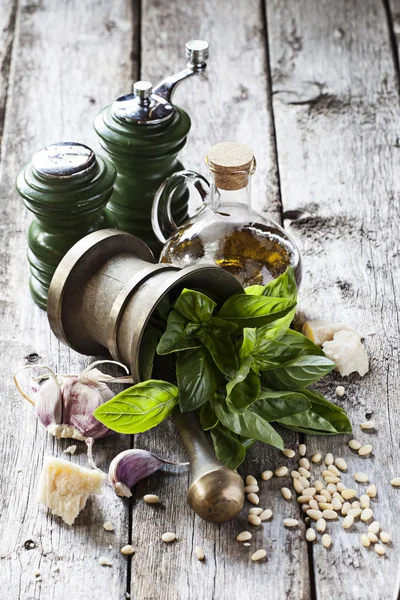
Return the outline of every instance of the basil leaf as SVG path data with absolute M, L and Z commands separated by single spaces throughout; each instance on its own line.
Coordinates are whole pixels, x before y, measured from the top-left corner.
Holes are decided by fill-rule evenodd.
M 175 303 L 174 308 L 177 311 L 188 320 L 195 323 L 203 323 L 209 320 L 217 304 L 207 296 L 199 292 L 191 290 L 185 288 L 181 293 Z
M 167 327 L 158 344 L 157 349 L 157 353 L 160 355 L 165 355 L 174 352 L 178 352 L 184 350 L 196 348 L 200 347 L 201 344 L 196 340 L 190 341 L 182 336 L 188 321 L 175 310 L 172 310 L 167 321 Z
M 308 390 L 302 389 L 301 393 L 307 396 L 307 397 L 313 404 L 320 404 L 336 412 L 341 412 L 342 414 L 346 414 L 345 409 L 336 404 L 329 401 L 321 394 L 315 390 L 311 389 L 306 389 Z
M 257 401 L 251 407 L 251 411 L 256 413 L 264 419 L 269 422 L 275 421 L 284 417 L 303 412 L 311 407 L 311 403 L 308 399 L 305 394 L 298 392 L 273 391 L 264 389 L 261 389 Z
M 283 316 L 278 315 L 276 319 L 262 326 L 257 328 L 257 337 L 260 341 L 261 339 L 270 340 L 279 340 L 288 330 L 294 318 L 296 311 L 296 307 L 295 307 Z
M 293 300 L 297 300 L 297 287 L 293 268 L 290 265 L 284 273 L 264 286 L 259 285 L 249 286 L 244 289 L 245 293 L 249 295 L 260 296 L 269 296 L 279 298 L 288 298 Z
M 257 440 L 251 439 L 252 438 L 247 438 L 240 436 L 239 437 L 242 444 L 246 450 L 252 447 Z
M 244 293 L 239 293 L 229 297 L 220 310 L 218 316 L 226 320 L 234 322 L 240 326 L 245 327 L 259 327 L 286 315 L 297 303 L 290 299 L 248 295 Z
M 218 396 L 214 402 L 214 409 L 217 416 L 222 424 L 229 429 L 242 436 L 261 441 L 272 445 L 280 449 L 285 448 L 281 437 L 270 424 L 257 414 L 252 412 L 248 409 L 241 414 L 230 410 L 224 402 Z
M 300 388 L 304 388 L 322 377 L 331 371 L 336 366 L 333 362 L 322 356 L 301 356 L 288 362 L 280 367 L 264 372 L 262 376 L 263 383 L 272 388 L 278 390 L 297 390 Z
M 298 356 L 311 355 L 317 355 L 324 356 L 323 350 L 317 346 L 310 340 L 307 337 L 300 333 L 289 328 L 284 335 L 279 339 L 279 343 L 285 345 L 289 350 L 288 354 L 291 353 L 297 353 Z
M 154 358 L 160 336 L 160 332 L 157 328 L 150 324 L 145 329 L 140 346 L 139 363 L 140 372 L 142 380 L 147 380 L 151 378 L 153 370 Z
M 256 336 L 257 330 L 254 328 L 247 328 L 247 327 L 243 329 L 243 339 L 241 347 L 239 351 L 239 357 L 248 357 L 253 351 L 256 346 Z
M 308 355 L 315 355 L 324 356 L 323 351 L 301 334 L 292 330 L 288 329 L 284 335 L 278 340 L 274 339 L 270 339 L 261 331 L 265 328 L 256 329 L 256 345 L 253 354 L 257 366 L 262 370 L 269 370 L 283 365 L 299 356 Z
M 250 370 L 243 380 L 236 383 L 229 391 L 227 397 L 227 403 L 230 408 L 239 412 L 243 412 L 247 407 L 251 405 L 256 401 L 260 391 L 260 378 L 254 371 Z
M 330 422 L 332 426 L 336 429 L 337 433 L 352 433 L 352 428 L 351 423 L 343 409 L 325 399 L 322 395 L 314 391 L 309 390 L 305 390 L 306 395 L 311 402 L 311 406 L 314 412 L 325 419 Z
M 120 433 L 132 434 L 146 431 L 156 426 L 169 416 L 178 401 L 178 388 L 170 383 L 160 380 L 150 380 L 135 385 L 123 391 L 107 402 L 98 407 L 93 414 L 97 420 L 107 427 Z
M 212 330 L 213 335 L 216 337 L 221 337 L 230 334 L 237 329 L 237 325 L 234 323 L 226 321 L 217 317 L 211 317 L 207 324 L 208 330 Z
M 211 430 L 211 435 L 214 447 L 214 450 L 217 457 L 224 465 L 231 469 L 236 469 L 243 461 L 247 452 L 244 447 L 236 437 L 227 429 L 219 425 Z
M 303 412 L 282 418 L 276 421 L 285 427 L 287 427 L 294 431 L 303 432 L 308 432 L 313 431 L 312 435 L 319 434 L 337 434 L 338 432 L 334 426 L 326 419 L 318 414 L 311 408 Z
M 194 410 L 198 408 L 212 398 L 217 390 L 218 384 L 213 360 L 208 350 L 203 346 L 199 348 L 180 353 L 177 360 L 176 367 L 176 371 L 179 393 L 179 402 L 182 412 L 186 412 Z
M 210 401 L 206 402 L 208 403 L 203 404 L 200 410 L 199 417 L 202 429 L 205 431 L 209 430 L 213 428 L 217 425 L 219 421 L 217 416 L 215 415 L 213 407 Z
M 216 365 L 221 372 L 230 377 L 234 377 L 235 374 L 238 368 L 238 362 L 232 341 L 229 335 L 218 337 L 214 337 L 213 332 L 202 331 L 198 333 L 198 337 L 208 349 Z
M 198 333 L 198 332 L 203 330 L 203 325 L 199 323 L 195 323 L 189 322 L 185 327 L 185 328 L 182 333 L 182 336 L 186 339 L 191 339 L 197 337 Z

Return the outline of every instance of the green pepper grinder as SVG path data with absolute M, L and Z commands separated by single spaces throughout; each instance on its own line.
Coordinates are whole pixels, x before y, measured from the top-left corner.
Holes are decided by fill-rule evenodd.
M 28 239 L 28 260 L 30 264 L 30 288 L 34 301 L 42 308 L 46 308 L 48 290 L 54 271 L 65 254 L 81 238 L 96 230 L 116 227 L 115 219 L 105 212 L 105 206 L 111 196 L 116 175 L 115 169 L 109 160 L 96 155 L 90 148 L 85 145 L 73 142 L 63 142 L 47 146 L 34 155 L 31 162 L 19 172 L 16 182 L 16 189 L 22 197 L 25 205 L 35 216 L 29 228 Z
M 94 122 L 95 129 L 100 139 L 100 143 L 116 167 L 117 177 L 112 198 L 106 209 L 116 218 L 118 228 L 133 234 L 146 242 L 157 256 L 161 249 L 161 245 L 153 233 L 151 223 L 151 209 L 154 196 L 158 188 L 165 178 L 182 169 L 182 164 L 176 157 L 185 144 L 190 127 L 190 118 L 185 111 L 171 102 L 174 91 L 180 82 L 205 70 L 209 53 L 207 41 L 191 40 L 186 45 L 187 68 L 163 80 L 153 89 L 152 84 L 146 81 L 137 81 L 133 87 L 133 93 L 119 98 L 111 105 L 103 109 Z M 188 191 L 182 188 L 176 192 L 172 204 L 172 214 L 175 222 L 180 225 L 187 219 Z

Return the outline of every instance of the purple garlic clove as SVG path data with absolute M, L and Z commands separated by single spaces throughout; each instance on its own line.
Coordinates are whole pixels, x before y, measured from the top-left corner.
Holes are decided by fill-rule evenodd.
M 33 398 L 38 418 L 45 427 L 50 430 L 55 426 L 61 422 L 63 410 L 62 409 L 62 398 L 61 389 L 56 377 L 51 376 L 39 389 Z

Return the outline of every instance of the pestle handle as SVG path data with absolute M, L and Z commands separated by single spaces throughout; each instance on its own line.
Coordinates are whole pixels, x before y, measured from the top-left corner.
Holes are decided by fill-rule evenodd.
M 234 518 L 242 509 L 244 501 L 244 484 L 240 475 L 224 466 L 214 455 L 200 426 L 197 416 L 193 413 L 181 413 L 177 409 L 172 416 L 180 434 L 191 465 L 192 473 L 192 481 L 188 491 L 188 502 L 192 509 L 204 520 L 214 522 L 223 522 Z

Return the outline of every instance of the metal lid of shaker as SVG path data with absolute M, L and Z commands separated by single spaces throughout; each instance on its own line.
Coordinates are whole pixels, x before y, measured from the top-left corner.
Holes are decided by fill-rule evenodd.
M 39 176 L 50 179 L 71 179 L 80 177 L 89 172 L 94 168 L 96 161 L 96 156 L 92 149 L 83 144 L 72 142 L 62 142 L 49 145 L 37 152 L 32 158 L 32 166 L 34 170 Z
M 185 69 L 164 79 L 154 89 L 150 82 L 144 81 L 137 81 L 133 87 L 133 93 L 118 98 L 112 105 L 112 111 L 115 117 L 122 121 L 142 125 L 154 125 L 165 122 L 173 117 L 175 109 L 171 102 L 173 94 L 178 84 L 189 77 L 201 73 L 205 70 L 209 53 L 209 43 L 202 40 L 192 40 L 186 43 L 185 51 L 188 62 Z

